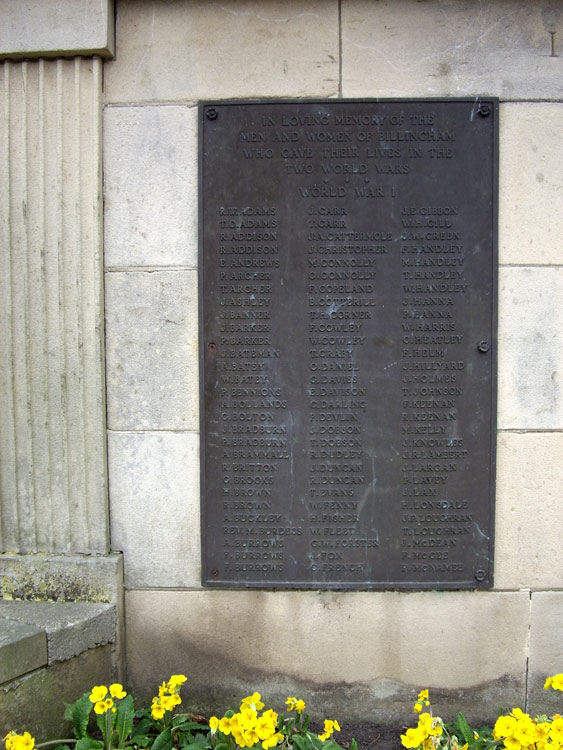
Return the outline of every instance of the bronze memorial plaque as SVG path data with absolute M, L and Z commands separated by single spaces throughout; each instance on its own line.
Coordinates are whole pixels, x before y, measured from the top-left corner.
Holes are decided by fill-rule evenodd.
M 223 101 L 200 104 L 200 330 L 203 583 L 210 586 L 374 589 L 481 588 L 492 587 L 496 404 L 496 361 L 498 109 L 497 99 Z

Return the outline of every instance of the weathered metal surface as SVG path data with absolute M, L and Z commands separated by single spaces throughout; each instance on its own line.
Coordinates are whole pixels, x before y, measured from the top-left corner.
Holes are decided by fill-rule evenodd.
M 337 588 L 463 588 L 492 586 L 496 401 L 496 317 L 497 101 L 472 100 L 217 102 L 200 105 L 200 296 L 203 582 L 208 585 Z

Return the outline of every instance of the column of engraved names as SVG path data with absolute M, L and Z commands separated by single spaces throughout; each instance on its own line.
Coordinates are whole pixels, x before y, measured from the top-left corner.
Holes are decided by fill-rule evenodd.
M 464 470 L 467 454 L 458 418 L 458 408 L 464 389 L 464 354 L 463 310 L 467 289 L 465 274 L 466 255 L 460 228 L 462 207 L 455 205 L 408 205 L 400 208 L 403 229 L 401 251 L 402 313 L 401 443 L 402 449 L 402 570 L 416 577 L 442 577 L 453 571 L 462 572 L 464 567 L 455 551 L 470 533 L 471 518 L 467 498 L 460 498 L 456 491 L 456 476 Z M 454 149 L 450 149 L 447 158 L 452 158 Z
M 359 502 L 367 482 L 367 456 L 364 444 L 364 423 L 369 397 L 359 355 L 363 348 L 375 305 L 376 266 L 379 258 L 388 252 L 391 234 L 385 231 L 358 231 L 353 228 L 346 206 L 316 202 L 308 207 L 308 281 L 309 323 L 308 328 L 310 387 L 309 451 L 310 467 L 308 509 L 310 566 L 314 574 L 345 575 L 352 579 L 365 576 L 367 549 L 378 547 L 378 540 L 360 533 Z
M 220 365 L 221 459 L 223 527 L 223 564 L 226 576 L 233 575 L 238 578 L 259 579 L 284 571 L 284 544 L 279 532 L 285 520 L 276 498 L 276 486 L 279 482 L 280 469 L 288 461 L 289 453 L 285 416 L 287 403 L 282 384 L 273 381 L 271 363 L 281 355 L 272 339 L 270 326 L 276 279 L 280 272 L 280 248 L 277 207 L 269 205 L 250 206 L 220 206 L 218 210 L 219 246 L 220 339 L 218 349 Z

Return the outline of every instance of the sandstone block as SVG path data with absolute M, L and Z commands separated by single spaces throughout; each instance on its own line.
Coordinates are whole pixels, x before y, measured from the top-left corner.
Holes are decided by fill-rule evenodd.
M 220 710 L 233 703 L 233 695 L 247 696 L 249 688 L 260 691 L 272 704 L 282 707 L 287 695 L 300 695 L 316 714 L 372 721 L 411 720 L 413 700 L 423 686 L 431 689 L 435 712 L 453 717 L 463 704 L 471 716 L 493 719 L 498 705 L 516 705 L 523 702 L 530 603 L 528 592 L 450 592 L 444 593 L 260 591 L 130 591 L 127 595 L 128 626 L 127 649 L 130 684 L 136 692 L 149 698 L 156 684 L 172 672 L 183 671 L 189 678 L 190 702 L 203 710 Z
M 533 4 L 520 0 L 506 4 L 445 3 L 437 0 L 421 3 L 392 0 L 374 3 L 369 0 L 355 0 L 344 4 L 342 10 L 342 45 L 343 95 L 347 97 L 370 96 L 454 96 L 495 95 L 504 98 L 558 98 L 563 92 L 563 79 L 561 75 L 561 58 L 552 56 L 552 32 L 561 32 L 563 24 L 563 10 L 558 3 L 547 0 Z
M 561 460 L 563 453 L 563 433 L 504 433 L 500 432 L 498 440 L 495 540 L 495 587 L 504 589 L 537 588 L 563 588 L 563 571 L 559 562 L 559 554 L 563 524 L 563 509 L 561 505 L 561 488 L 563 484 L 563 466 Z
M 546 677 L 563 672 L 563 642 L 561 638 L 561 624 L 563 617 L 563 592 L 558 591 L 533 592 L 531 600 L 530 645 L 528 688 L 528 711 L 534 715 L 538 713 L 561 713 L 561 691 L 544 690 L 544 684 Z
M 197 109 L 177 106 L 106 108 L 104 117 L 105 267 L 150 266 L 197 266 Z
M 563 194 L 563 103 L 505 103 L 501 104 L 499 174 L 499 254 L 501 263 L 516 264 L 561 264 L 563 259 L 563 221 L 562 212 L 553 208 L 562 204 Z
M 499 384 L 498 425 L 500 429 L 560 429 L 563 425 L 563 331 L 560 324 L 563 314 L 563 267 L 547 268 L 503 267 L 499 272 Z
M 153 5 L 140 0 L 134 0 L 118 5 L 117 34 L 119 41 L 119 57 L 105 68 L 105 89 L 107 102 L 169 101 L 262 96 L 335 96 L 338 92 L 338 3 L 334 0 L 297 0 L 289 4 L 280 0 L 272 0 L 265 4 L 256 0 L 243 3 L 227 0 L 219 4 L 211 3 L 198 4 L 185 0 Z
M 129 587 L 169 587 L 200 586 L 200 575 L 199 446 L 197 433 L 109 433 L 109 473 L 112 490 L 111 534 L 114 547 L 122 551 L 124 556 L 125 585 Z
M 195 271 L 178 270 L 150 272 L 114 272 L 106 274 L 106 336 L 108 425 L 111 430 L 143 429 L 198 430 L 198 424 L 197 280 Z

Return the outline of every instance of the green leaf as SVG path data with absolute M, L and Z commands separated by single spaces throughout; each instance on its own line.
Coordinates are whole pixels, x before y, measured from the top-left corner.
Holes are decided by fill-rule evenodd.
M 350 750 L 358 750 L 358 748 L 357 743 L 355 739 L 352 739 L 350 743 Z
M 208 729 L 205 725 L 198 722 L 186 721 L 183 717 L 179 716 L 173 719 L 172 724 L 174 727 L 184 731 L 189 729 L 200 730 L 204 730 Z
M 122 748 L 126 739 L 130 734 L 133 728 L 134 708 L 134 703 L 132 695 L 127 695 L 118 705 L 115 716 L 115 726 L 118 737 L 118 748 Z
M 216 744 L 215 750 L 229 750 L 229 746 L 228 743 L 224 742 L 223 742 Z
M 76 747 L 75 745 L 76 750 L 97 750 L 103 748 L 103 743 L 97 740 L 95 740 L 89 737 L 84 737 L 77 742 Z
M 144 730 L 140 730 L 136 726 L 133 733 L 131 736 L 130 741 L 136 746 L 142 748 L 147 748 L 153 741 L 154 737 L 149 736 Z
M 171 732 L 170 728 L 167 728 L 159 734 L 152 745 L 151 750 L 169 750 L 173 747 Z
M 103 714 L 95 714 L 96 722 L 98 727 L 104 738 L 106 733 L 107 727 L 106 717 L 105 713 Z
M 314 746 L 310 738 L 306 735 L 294 734 L 291 738 L 293 745 L 299 750 L 310 750 Z
M 322 743 L 323 750 L 341 750 L 341 746 L 335 741 L 333 739 L 329 739 Z
M 152 729 L 154 729 L 154 724 L 152 719 L 146 716 L 144 716 L 134 728 L 131 735 L 131 740 L 135 739 L 135 742 L 141 736 L 146 734 Z
M 310 715 L 308 714 L 307 713 L 304 717 L 302 728 L 303 731 L 306 731 L 309 725 L 310 719 Z
M 65 714 L 65 718 L 70 718 L 73 724 L 74 732 L 75 735 L 78 740 L 87 737 L 87 729 L 90 712 L 93 706 L 93 705 L 89 698 L 90 692 L 86 693 L 73 704 L 67 707 Z
M 464 740 L 468 743 L 472 745 L 474 741 L 474 735 L 473 731 L 465 718 L 461 712 L 458 715 L 458 721 L 457 721 L 459 728 Z

